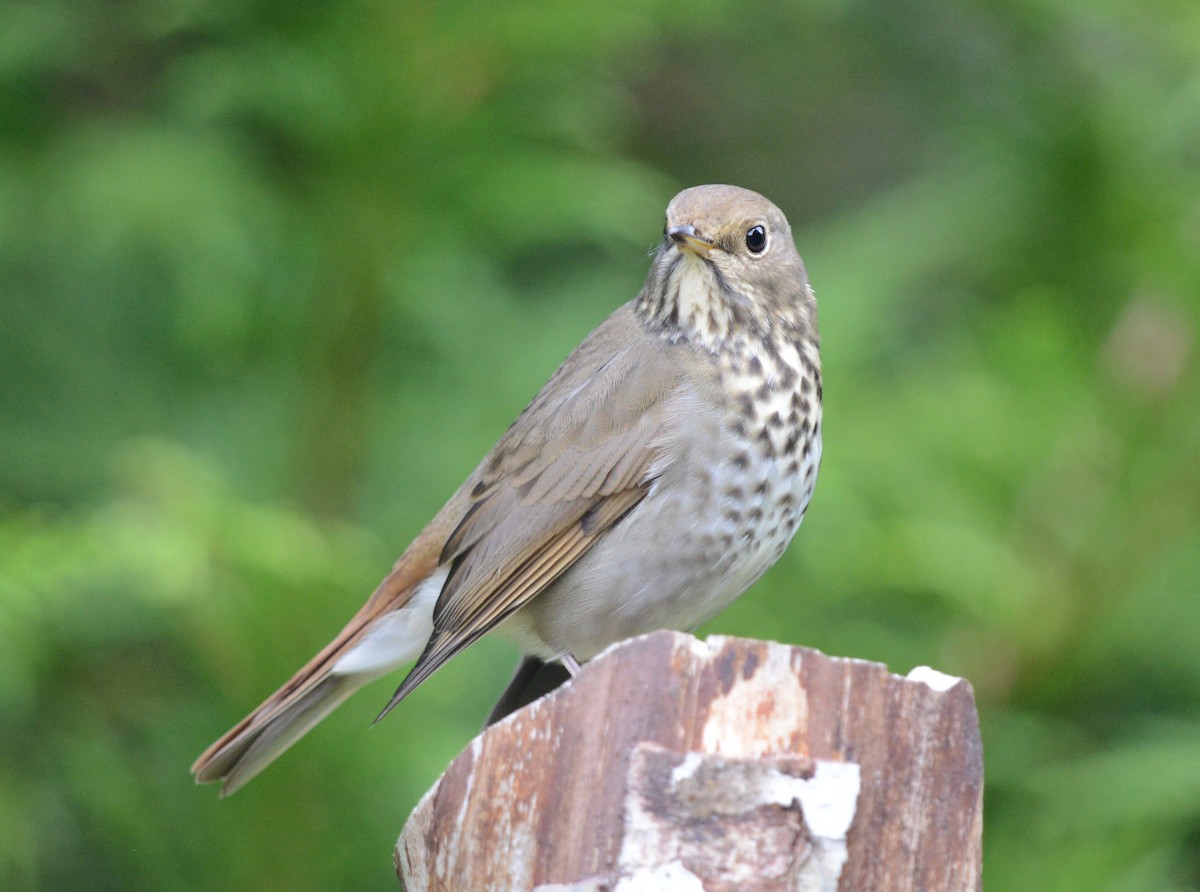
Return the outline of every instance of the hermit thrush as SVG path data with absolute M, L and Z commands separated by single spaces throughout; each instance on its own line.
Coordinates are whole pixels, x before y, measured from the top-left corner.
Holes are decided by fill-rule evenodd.
M 711 185 L 684 190 L 669 203 L 663 237 L 640 295 L 614 312 L 573 352 L 401 558 L 347 627 L 287 683 L 201 755 L 191 769 L 200 782 L 221 781 L 223 795 L 237 790 L 362 685 L 416 658 L 416 663 L 381 714 L 387 712 L 450 658 L 495 627 L 529 654 L 498 711 L 505 711 L 529 699 L 542 663 L 573 668 L 616 640 L 661 628 L 694 629 L 732 602 L 780 557 L 799 525 L 812 495 L 821 454 L 821 381 L 815 301 L 784 215 L 761 195 L 733 186 Z

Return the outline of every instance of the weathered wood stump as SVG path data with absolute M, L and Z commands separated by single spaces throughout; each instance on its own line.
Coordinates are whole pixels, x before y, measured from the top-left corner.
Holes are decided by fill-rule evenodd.
M 718 636 L 701 642 L 685 634 L 662 632 L 620 643 L 596 659 L 571 683 L 490 728 L 461 753 L 413 812 L 396 846 L 396 869 L 409 892 L 477 890 L 753 892 L 757 890 L 981 890 L 982 750 L 971 685 L 924 667 L 900 678 L 878 663 L 828 657 L 814 650 Z

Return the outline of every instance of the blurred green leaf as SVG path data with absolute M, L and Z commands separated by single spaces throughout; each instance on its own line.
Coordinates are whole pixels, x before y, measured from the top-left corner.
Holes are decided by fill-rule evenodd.
M 306 4 L 149 1 L 137 4 L 5 3 L 0 12 L 0 588 L 0 888 L 393 888 L 388 851 L 410 807 L 476 730 L 515 655 L 504 642 L 481 641 L 372 731 L 386 683 L 359 696 L 248 789 L 225 802 L 191 787 L 186 768 L 206 743 L 272 690 L 339 629 L 399 553 L 581 337 L 640 287 L 672 191 L 702 181 L 734 182 L 764 191 L 787 211 L 821 304 L 827 435 L 820 485 L 797 544 L 768 576 L 710 628 L 888 662 L 899 673 L 921 662 L 970 677 L 980 701 L 987 763 L 986 884 L 989 889 L 1178 890 L 1200 887 L 1196 734 L 1200 686 L 1200 104 L 1200 5 L 1098 3 L 805 2 L 748 8 L 732 4 L 380 2 Z

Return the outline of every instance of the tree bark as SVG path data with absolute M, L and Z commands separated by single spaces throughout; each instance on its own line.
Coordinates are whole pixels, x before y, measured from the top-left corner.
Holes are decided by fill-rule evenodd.
M 593 661 L 570 683 L 490 728 L 461 753 L 416 808 L 399 839 L 395 857 L 398 873 L 409 892 L 465 890 L 757 892 L 775 890 L 981 890 L 982 746 L 970 683 L 922 667 L 901 678 L 877 663 L 828 657 L 810 649 L 717 636 L 702 642 L 681 633 L 660 632 L 618 644 Z

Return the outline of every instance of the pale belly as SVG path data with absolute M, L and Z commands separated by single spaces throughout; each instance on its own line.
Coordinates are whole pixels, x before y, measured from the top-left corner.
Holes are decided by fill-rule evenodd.
M 805 453 L 755 461 L 741 469 L 726 460 L 698 466 L 715 471 L 688 470 L 689 479 L 661 479 L 647 498 L 562 576 L 521 611 L 507 619 L 498 629 L 529 653 L 548 659 L 569 653 L 580 660 L 587 660 L 615 641 L 662 628 L 692 630 L 726 608 L 780 558 L 798 528 L 813 492 L 821 451 L 819 431 Z

